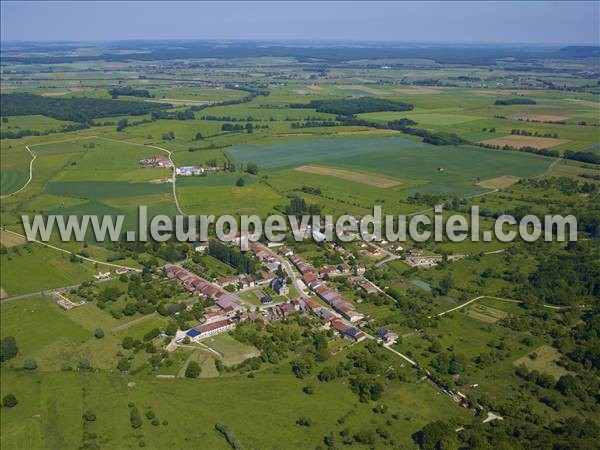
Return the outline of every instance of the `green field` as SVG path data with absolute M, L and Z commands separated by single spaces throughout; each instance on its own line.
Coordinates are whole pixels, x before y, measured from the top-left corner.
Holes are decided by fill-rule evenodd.
M 522 177 L 533 176 L 543 173 L 552 160 L 522 153 L 493 151 L 471 147 L 433 146 L 419 143 L 403 138 L 389 137 L 391 138 L 369 138 L 359 139 L 345 138 L 292 142 L 260 146 L 252 145 L 235 146 L 227 151 L 239 162 L 245 163 L 252 162 L 265 169 L 283 169 L 316 162 L 322 165 L 361 169 L 395 178 L 420 181 L 423 185 L 407 190 L 411 192 L 421 191 L 457 195 L 474 194 L 485 190 L 474 185 L 473 178 L 485 179 L 503 175 L 512 175 Z

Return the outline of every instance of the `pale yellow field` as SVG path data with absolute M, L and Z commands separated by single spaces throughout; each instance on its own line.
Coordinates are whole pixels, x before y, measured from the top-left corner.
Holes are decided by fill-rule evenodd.
M 322 175 L 332 176 L 350 181 L 361 183 L 381 188 L 388 188 L 397 186 L 402 184 L 400 181 L 387 178 L 339 169 L 327 167 L 321 167 L 305 165 L 295 168 L 294 170 L 301 172 Z

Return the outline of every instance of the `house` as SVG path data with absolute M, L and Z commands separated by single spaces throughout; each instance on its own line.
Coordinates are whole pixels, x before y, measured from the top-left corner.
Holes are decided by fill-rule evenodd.
M 362 275 L 366 272 L 366 268 L 364 264 L 357 264 L 355 267 L 355 271 L 356 275 Z
M 323 277 L 327 275 L 328 276 L 332 276 L 337 275 L 338 268 L 331 266 L 322 266 L 319 270 L 319 275 Z
M 116 269 L 115 272 L 118 275 L 126 274 L 130 271 L 126 268 L 120 267 Z
M 221 296 L 218 300 L 214 303 L 225 312 L 228 313 L 241 309 L 242 309 L 241 305 L 237 302 L 236 298 L 228 294 L 226 294 Z
M 286 317 L 292 315 L 296 310 L 295 305 L 290 302 L 291 303 L 286 303 L 278 304 L 276 307 L 278 311 L 282 316 Z
M 355 342 L 359 342 L 365 339 L 366 337 L 365 333 L 354 327 L 346 324 L 342 321 L 338 319 L 334 319 L 336 320 L 331 321 L 331 327 L 341 335 L 345 338 Z
M 224 287 L 232 285 L 237 286 L 239 278 L 237 275 L 230 275 L 232 276 L 227 276 L 218 278 L 216 281 L 220 286 Z
M 302 279 L 305 283 L 305 284 L 309 285 L 314 282 L 319 280 L 319 279 L 314 273 L 310 272 L 309 272 L 305 274 L 304 274 Z
M 367 281 L 364 281 L 360 283 L 360 287 L 368 294 L 373 294 L 378 292 L 378 290 L 371 282 Z
M 101 280 L 102 279 L 107 279 L 110 277 L 111 273 L 109 270 L 100 270 L 94 277 L 97 279 Z
M 366 249 L 368 253 L 372 256 L 380 256 L 381 254 L 381 250 L 377 247 L 373 245 L 369 244 L 367 244 Z
M 421 254 L 423 254 L 421 250 L 416 248 L 413 248 L 409 249 L 409 255 L 412 257 L 418 257 L 423 255 Z
M 305 301 L 306 305 L 310 310 L 314 312 L 319 309 L 321 309 L 321 305 L 315 301 L 311 299 L 306 299 Z
M 205 337 L 210 336 L 224 332 L 229 330 L 235 327 L 235 322 L 228 318 L 221 320 L 217 321 L 196 326 L 186 332 L 187 336 L 194 340 L 198 340 Z
M 197 252 L 205 252 L 208 248 L 208 242 L 197 242 L 195 243 L 194 244 L 194 250 Z
M 221 291 L 215 287 L 211 285 L 207 285 L 202 289 L 202 293 L 208 298 L 215 299 Z
M 279 295 L 288 295 L 289 293 L 289 289 L 284 280 L 280 278 L 276 278 L 270 283 L 270 287 Z
M 391 344 L 396 343 L 399 337 L 398 333 L 392 331 L 384 327 L 383 327 L 379 329 L 378 333 L 378 337 L 383 340 L 383 342 L 387 344 Z
M 339 264 L 337 267 L 339 274 L 344 275 L 350 273 L 351 269 L 351 268 L 348 264 L 344 263 L 343 264 Z
M 279 250 L 282 255 L 286 257 L 289 257 L 293 255 L 294 254 L 292 250 L 287 247 L 284 246 L 279 249 Z

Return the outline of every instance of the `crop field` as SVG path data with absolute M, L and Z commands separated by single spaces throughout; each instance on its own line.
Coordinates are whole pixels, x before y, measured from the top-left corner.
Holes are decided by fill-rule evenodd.
M 482 192 L 481 188 L 475 185 L 472 180 L 476 177 L 483 179 L 510 174 L 520 177 L 537 175 L 545 171 L 552 159 L 514 152 L 501 152 L 469 147 L 447 147 L 439 148 L 418 143 L 402 138 L 391 137 L 389 138 L 340 138 L 333 140 L 314 140 L 276 144 L 235 146 L 228 150 L 235 160 L 243 163 L 254 162 L 267 169 L 279 169 L 299 166 L 317 162 L 322 165 L 364 170 L 394 178 L 420 181 L 423 185 L 408 189 L 409 192 L 417 191 L 467 195 Z
M 402 184 L 402 182 L 382 177 L 344 170 L 332 168 L 312 166 L 301 166 L 294 169 L 295 170 L 301 172 L 335 177 L 359 183 L 381 188 L 386 188 L 398 186 Z
M 558 146 L 569 142 L 569 140 L 563 139 L 549 138 L 541 137 L 523 136 L 512 135 L 491 139 L 484 140 L 480 142 L 488 145 L 501 146 L 499 147 L 508 146 L 515 148 L 531 147 L 544 149 Z

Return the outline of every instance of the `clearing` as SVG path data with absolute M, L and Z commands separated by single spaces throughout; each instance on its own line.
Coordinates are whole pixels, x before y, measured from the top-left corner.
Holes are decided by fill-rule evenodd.
M 0 230 L 0 245 L 7 247 L 11 247 L 23 244 L 27 241 L 24 237 L 15 234 L 9 233 L 3 230 Z
M 548 345 L 543 345 L 532 352 L 514 361 L 513 365 L 517 367 L 524 364 L 528 370 L 536 370 L 550 375 L 557 379 L 569 373 L 566 369 L 556 364 L 561 356 L 558 350 Z
M 479 142 L 483 144 L 502 147 L 507 146 L 515 148 L 532 147 L 542 149 L 550 148 L 570 142 L 569 140 L 563 139 L 515 135 L 510 135 L 502 137 L 486 140 Z
M 306 165 L 293 169 L 300 172 L 331 176 L 369 185 L 381 188 L 388 188 L 397 186 L 402 184 L 402 182 L 380 176 L 369 175 L 362 173 L 339 169 L 328 167 L 321 167 Z

